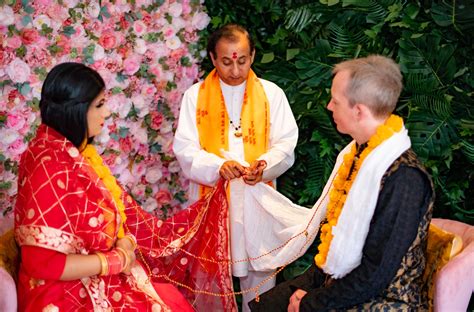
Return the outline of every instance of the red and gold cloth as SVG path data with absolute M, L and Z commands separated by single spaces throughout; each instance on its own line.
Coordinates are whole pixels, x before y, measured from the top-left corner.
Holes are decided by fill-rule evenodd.
M 119 308 L 123 311 L 192 310 L 182 295 L 198 310 L 207 305 L 213 309 L 230 311 L 236 309 L 233 295 L 218 297 L 193 292 L 189 289 L 225 294 L 232 290 L 229 262 L 219 260 L 228 259 L 228 212 L 223 182 L 208 196 L 167 220 L 159 220 L 143 211 L 124 190 L 122 200 L 125 206 L 126 222 L 123 227 L 137 237 L 137 262 L 130 275 L 93 276 L 74 281 L 61 281 L 57 279 L 42 279 L 26 270 L 27 260 L 20 267 L 18 286 L 19 307 L 21 311 L 53 310 L 66 311 L 111 311 Z M 15 235 L 19 245 L 37 247 L 23 254 L 32 255 L 43 249 L 63 254 L 91 254 L 110 250 L 116 241 L 121 218 L 111 195 L 94 170 L 71 143 L 51 128 L 41 125 L 21 160 L 19 171 L 18 199 L 15 209 Z M 170 282 L 188 287 L 177 290 Z M 42 270 L 55 270 L 48 266 Z M 198 259 L 213 259 L 208 261 Z

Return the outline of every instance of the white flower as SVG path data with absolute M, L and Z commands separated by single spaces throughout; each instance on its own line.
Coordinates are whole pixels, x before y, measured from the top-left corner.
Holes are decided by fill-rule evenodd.
M 99 16 L 100 12 L 100 6 L 98 2 L 92 1 L 91 1 L 87 7 L 86 5 L 86 9 L 85 11 L 87 15 L 91 18 L 96 18 Z
M 131 99 L 135 108 L 139 110 L 143 109 L 145 106 L 145 101 L 142 95 L 140 94 L 136 95 L 133 95 Z
M 168 133 L 172 131 L 172 123 L 167 121 L 168 120 L 163 120 L 163 121 L 160 127 L 160 132 L 163 134 Z
M 94 61 L 100 60 L 104 58 L 105 56 L 105 51 L 103 47 L 99 44 L 97 44 L 96 46 L 95 44 L 93 56 Z
M 181 46 L 181 42 L 179 38 L 176 36 L 174 36 L 166 40 L 166 45 L 169 49 L 174 50 L 180 47 Z
M 156 183 L 157 181 L 161 179 L 162 175 L 161 168 L 155 167 L 150 167 L 147 172 L 145 176 L 146 181 L 152 184 Z
M 42 83 L 43 82 L 40 81 L 30 84 L 32 97 L 35 98 L 37 98 L 39 100 L 41 97 Z
M 136 182 L 134 178 L 131 174 L 129 170 L 126 168 L 125 168 L 121 170 L 117 170 L 117 168 L 114 169 L 120 173 L 118 180 L 122 185 L 127 186 L 133 185 L 137 183 Z M 127 164 L 129 162 L 124 162 L 124 164 Z
M 107 143 L 110 139 L 110 137 L 109 132 L 107 127 L 104 127 L 99 135 L 95 136 L 94 141 L 98 142 L 99 144 L 103 144 Z
M 20 138 L 20 136 L 18 132 L 14 130 L 6 128 L 4 128 L 0 130 L 0 144 L 1 142 L 4 146 L 8 146 L 19 138 Z
M 132 136 L 135 139 L 140 143 L 143 144 L 147 144 L 148 141 L 147 130 L 141 126 L 141 123 L 130 123 L 129 125 L 129 129 Z
M 51 21 L 50 18 L 46 15 L 39 15 L 33 19 L 33 26 L 39 30 L 43 29 L 42 28 L 43 23 L 44 24 L 48 27 L 52 26 L 51 25 Z
M 180 171 L 180 166 L 178 161 L 175 161 L 171 162 L 168 166 L 168 168 L 169 172 L 174 173 L 176 173 Z
M 118 111 L 119 115 L 119 117 L 123 119 L 124 118 L 127 116 L 130 111 L 132 105 L 131 101 L 127 98 L 127 100 L 120 106 Z
M 14 13 L 14 12 L 11 7 L 7 5 L 7 6 L 0 7 L 0 26 L 7 26 L 12 24 L 15 22 Z
M 177 16 L 179 17 L 174 17 L 172 21 L 172 24 L 175 29 L 177 29 L 177 32 L 181 29 L 185 28 L 188 24 L 189 26 L 189 22 L 184 20 L 181 16 Z
M 135 42 L 135 49 L 134 47 L 135 52 L 142 55 L 146 52 L 148 48 L 145 40 L 138 38 Z
M 69 8 L 73 8 L 76 7 L 79 1 L 77 0 L 63 0 L 63 3 L 67 5 L 66 6 Z
M 6 72 L 7 74 L 13 82 L 18 83 L 23 83 L 27 81 L 31 73 L 30 68 L 24 61 L 18 58 L 15 58 L 7 67 Z
M 143 209 L 148 212 L 151 212 L 155 210 L 158 206 L 156 199 L 152 198 L 154 197 L 149 197 L 145 202 L 143 205 Z
M 192 25 L 195 27 L 199 30 L 203 30 L 208 25 L 210 21 L 210 17 L 205 13 L 204 12 L 200 12 L 196 14 L 195 14 L 192 19 Z
M 182 13 L 182 5 L 176 1 L 169 6 L 168 13 L 173 17 L 179 17 Z

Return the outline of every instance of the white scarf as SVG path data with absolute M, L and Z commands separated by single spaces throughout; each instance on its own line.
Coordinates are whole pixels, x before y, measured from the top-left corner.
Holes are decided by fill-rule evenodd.
M 329 196 L 325 196 L 330 191 L 331 183 L 339 167 L 342 163 L 344 155 L 350 151 L 353 141 L 344 148 L 340 153 L 330 177 L 324 188 L 321 196 L 311 210 L 294 204 L 288 199 L 264 183 L 259 183 L 253 187 L 246 185 L 244 193 L 244 216 L 246 249 L 250 258 L 259 258 L 249 261 L 254 270 L 261 271 L 271 270 L 289 263 L 295 260 L 304 254 L 315 238 L 320 224 L 325 218 Z M 363 249 L 377 201 L 382 177 L 393 162 L 412 145 L 404 126 L 401 131 L 393 135 L 374 149 L 365 159 L 354 181 L 345 203 L 337 224 L 332 230 L 333 236 L 329 251 L 323 271 L 335 278 L 342 278 L 360 264 Z M 269 252 L 280 246 L 268 256 L 258 257 Z

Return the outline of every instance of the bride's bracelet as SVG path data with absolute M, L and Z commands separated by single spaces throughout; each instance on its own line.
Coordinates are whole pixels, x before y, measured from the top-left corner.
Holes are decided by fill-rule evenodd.
M 101 269 L 100 276 L 112 275 L 121 273 L 125 266 L 120 255 L 120 251 L 112 250 L 104 253 L 100 252 L 96 253 L 100 260 L 101 265 Z M 129 263 L 129 258 L 125 257 L 125 264 Z M 121 251 L 125 254 L 123 250 Z
M 124 249 L 120 247 L 116 247 L 115 250 L 123 255 L 124 263 L 122 265 L 121 272 L 126 268 L 128 267 L 131 261 L 131 260 L 128 254 Z
M 102 252 L 97 252 L 96 254 L 99 258 L 101 266 L 101 268 L 100 275 L 103 276 L 108 275 L 109 271 L 109 268 L 107 260 L 105 256 Z
M 129 233 L 125 235 L 124 238 L 127 238 L 131 243 L 133 247 L 134 250 L 137 246 L 137 241 L 136 237 L 132 234 Z
M 109 270 L 109 275 L 119 274 L 122 271 L 123 265 L 122 259 L 119 253 L 116 249 L 115 249 L 105 253 L 106 260 L 107 259 Z

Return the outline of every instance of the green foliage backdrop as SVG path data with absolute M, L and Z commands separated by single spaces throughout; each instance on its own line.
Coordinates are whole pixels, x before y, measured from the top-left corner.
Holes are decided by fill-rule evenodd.
M 333 166 L 336 155 L 350 139 L 337 133 L 326 108 L 330 95 L 331 71 L 334 64 L 343 60 L 377 53 L 392 57 L 400 64 L 404 77 L 404 89 L 396 112 L 405 119 L 414 149 L 432 175 L 436 188 L 435 216 L 459 220 L 474 224 L 474 102 L 473 98 L 474 80 L 473 32 L 474 28 L 474 1 L 329 0 L 305 1 L 248 0 L 244 1 L 221 0 L 205 2 L 212 20 L 208 28 L 209 32 L 228 22 L 235 22 L 246 26 L 257 40 L 257 56 L 253 67 L 257 74 L 276 83 L 285 90 L 300 129 L 300 137 L 296 152 L 297 160 L 292 169 L 279 179 L 279 191 L 301 205 L 311 206 L 319 196 Z M 212 67 L 208 61 L 203 66 L 208 70 Z

